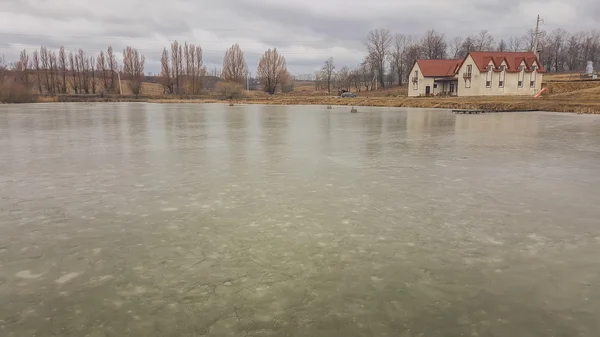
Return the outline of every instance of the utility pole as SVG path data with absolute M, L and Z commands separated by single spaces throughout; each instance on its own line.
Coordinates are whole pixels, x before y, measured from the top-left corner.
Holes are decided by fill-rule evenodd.
M 539 52 L 538 48 L 539 42 L 539 33 L 540 35 L 539 26 L 541 21 L 543 24 L 543 21 L 538 14 L 537 18 L 535 31 L 534 36 L 533 50 L 532 50 L 539 59 Z

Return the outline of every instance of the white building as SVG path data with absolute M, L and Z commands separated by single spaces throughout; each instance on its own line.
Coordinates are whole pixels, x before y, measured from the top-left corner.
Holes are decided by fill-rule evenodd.
M 533 52 L 470 52 L 465 58 L 457 60 L 417 60 L 412 69 L 409 81 L 408 96 L 414 97 L 419 96 L 442 95 L 461 96 L 512 95 L 534 95 L 541 89 L 543 69 L 536 56 Z

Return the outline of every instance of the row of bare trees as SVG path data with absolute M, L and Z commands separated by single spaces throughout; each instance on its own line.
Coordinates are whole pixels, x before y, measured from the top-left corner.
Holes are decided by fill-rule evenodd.
M 15 62 L 9 70 L 13 75 L 13 82 L 40 94 L 54 95 L 59 94 L 80 94 L 119 93 L 118 77 L 119 65 L 112 47 L 108 47 L 106 51 L 102 51 L 97 55 L 88 55 L 82 49 L 67 52 L 65 48 L 61 46 L 58 50 L 52 50 L 42 45 L 38 50 L 34 50 L 30 57 L 29 53 L 25 50 L 21 51 L 19 60 Z M 123 52 L 123 79 L 129 82 L 133 94 L 137 95 L 141 93 L 141 84 L 144 78 L 144 67 L 145 59 L 137 49 L 127 46 Z
M 195 95 L 200 94 L 204 86 L 204 82 L 203 78 L 207 72 L 203 62 L 203 55 L 202 48 L 198 45 L 185 43 L 181 45 L 178 41 L 174 41 L 169 48 L 164 47 L 161 58 L 161 71 L 159 81 L 164 86 L 164 92 L 168 94 L 178 94 Z

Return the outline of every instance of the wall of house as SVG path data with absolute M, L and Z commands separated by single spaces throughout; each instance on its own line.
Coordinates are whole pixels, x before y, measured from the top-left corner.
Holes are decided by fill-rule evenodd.
M 425 96 L 426 92 L 426 87 L 430 85 L 431 94 L 434 94 L 434 78 L 425 78 L 422 73 L 421 69 L 416 62 L 413 68 L 410 73 L 408 85 L 408 96 L 411 97 Z M 414 75 L 415 71 L 418 71 L 419 75 L 417 76 L 418 80 L 416 85 L 412 82 Z
M 458 89 L 458 96 L 485 96 L 508 95 L 526 95 L 533 96 L 540 90 L 543 78 L 542 74 L 536 72 L 535 87 L 533 88 L 530 87 L 530 77 L 532 73 L 528 72 L 523 72 L 523 85 L 520 89 L 518 85 L 520 73 L 505 72 L 504 77 L 504 88 L 499 87 L 499 82 L 501 73 L 492 71 L 491 80 L 491 88 L 486 87 L 487 76 L 487 72 L 480 72 L 472 58 L 469 55 L 459 70 L 458 76 L 459 80 Z M 470 88 L 466 88 L 466 82 L 462 75 L 467 72 L 468 65 L 472 65 L 472 71 L 471 84 Z

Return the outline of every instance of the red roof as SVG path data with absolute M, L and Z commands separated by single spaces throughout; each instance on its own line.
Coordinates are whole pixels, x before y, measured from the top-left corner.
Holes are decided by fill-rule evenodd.
M 538 68 L 537 72 L 544 72 L 545 70 L 533 52 L 471 52 L 469 53 L 480 71 L 486 71 L 490 61 L 493 61 L 495 71 L 500 71 L 500 66 L 504 60 L 506 63 L 507 67 L 506 72 L 519 72 L 519 66 L 523 60 L 525 61 L 526 71 L 531 71 L 534 61 L 537 61 Z
M 420 68 L 421 72 L 424 77 L 445 77 L 454 76 L 456 72 L 458 66 L 462 63 L 462 59 L 421 59 L 416 61 Z

